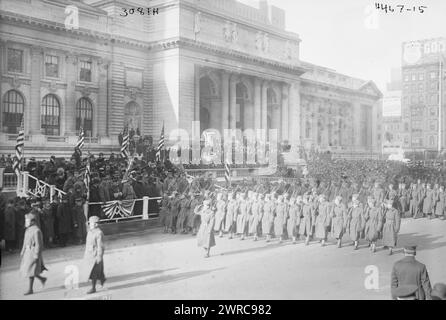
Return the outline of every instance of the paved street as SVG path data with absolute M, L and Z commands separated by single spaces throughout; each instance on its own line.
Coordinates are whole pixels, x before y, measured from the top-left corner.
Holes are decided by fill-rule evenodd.
M 190 235 L 178 235 L 162 234 L 158 228 L 142 233 L 108 237 L 105 261 L 106 285 L 93 295 L 86 295 L 89 286 L 82 272 L 83 246 L 44 251 L 44 258 L 49 271 L 45 273 L 48 279 L 45 289 L 36 281 L 34 295 L 24 297 L 27 281 L 18 274 L 19 258 L 17 254 L 4 256 L 0 274 L 0 299 L 217 299 L 389 299 L 390 293 L 389 281 L 392 264 L 403 256 L 402 249 L 397 249 L 393 256 L 388 256 L 384 249 L 372 254 L 364 245 L 356 252 L 351 245 L 338 249 L 333 243 L 324 248 L 315 242 L 306 247 L 302 242 L 294 245 L 287 241 L 283 243 L 234 239 L 219 238 L 208 259 L 203 258 L 203 249 L 197 247 L 196 239 Z M 420 219 L 415 221 L 406 219 L 402 223 L 399 246 L 415 242 L 418 246 L 418 259 L 427 265 L 432 284 L 436 282 L 446 282 L 446 221 Z M 364 283 L 367 276 L 365 270 L 368 265 L 376 266 L 379 273 L 379 289 L 366 289 Z M 77 266 L 80 270 L 80 283 L 78 289 L 67 289 L 65 285 L 71 266 Z

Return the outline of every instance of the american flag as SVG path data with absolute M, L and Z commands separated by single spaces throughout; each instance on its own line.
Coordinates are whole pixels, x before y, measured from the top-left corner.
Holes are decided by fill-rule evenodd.
M 228 161 L 226 161 L 225 164 L 225 178 L 227 186 L 230 186 L 231 182 L 230 175 L 230 166 Z
M 24 143 L 24 117 L 22 117 L 21 125 L 19 131 L 17 138 L 16 143 L 15 149 L 16 155 L 14 159 L 13 168 L 14 172 L 18 175 L 20 174 L 22 167 L 22 162 Z
M 164 147 L 164 122 L 162 128 L 162 129 L 159 142 L 158 145 L 156 153 L 156 159 L 157 161 L 161 161 L 161 152 Z
M 85 168 L 84 179 L 84 183 L 86 188 L 87 194 L 87 200 L 89 200 L 90 181 L 90 173 L 91 175 L 90 168 L 90 162 L 91 161 L 87 160 L 86 169 Z
M 82 148 L 84 147 L 84 143 L 85 139 L 84 132 L 83 128 L 81 126 L 78 138 L 78 140 L 75 147 L 75 152 L 76 150 L 78 151 L 81 156 L 82 154 Z
M 121 149 L 121 154 L 123 158 L 127 160 L 129 157 L 128 151 L 129 143 L 129 134 L 128 127 L 125 127 L 124 130 L 122 142 Z

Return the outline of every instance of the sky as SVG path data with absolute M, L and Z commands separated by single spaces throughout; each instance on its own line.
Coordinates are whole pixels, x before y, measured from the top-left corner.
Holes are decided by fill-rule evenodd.
M 446 0 L 387 0 L 382 1 L 360 0 L 269 0 L 268 3 L 286 10 L 286 30 L 298 33 L 301 39 L 300 56 L 302 60 L 334 69 L 341 73 L 367 80 L 373 80 L 381 91 L 385 91 L 386 83 L 390 81 L 390 74 L 391 68 L 401 68 L 402 42 L 429 38 L 446 37 Z M 375 2 L 391 5 L 395 8 L 395 12 L 391 13 L 375 9 Z M 419 6 L 426 6 L 424 13 L 409 12 L 406 8 L 412 8 L 415 4 L 417 11 Z M 405 5 L 406 12 L 401 13 L 395 5 Z

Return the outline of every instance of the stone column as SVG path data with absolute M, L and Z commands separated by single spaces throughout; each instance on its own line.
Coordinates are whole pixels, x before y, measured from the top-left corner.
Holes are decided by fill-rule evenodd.
M 267 90 L 269 85 L 267 81 L 263 81 L 262 85 L 261 100 L 261 106 L 262 110 L 261 114 L 262 114 L 261 128 L 267 130 L 268 130 L 267 123 Z
M 230 106 L 230 114 L 229 118 L 230 128 L 232 129 L 236 129 L 236 110 L 237 112 L 236 105 L 236 85 L 238 77 L 237 75 L 233 74 L 230 79 L 229 89 L 230 95 L 230 102 L 229 100 Z
M 289 84 L 285 83 L 283 84 L 282 85 L 282 93 L 281 97 L 282 105 L 282 113 L 281 111 L 282 119 L 282 140 L 288 140 L 289 138 Z
M 221 74 L 222 86 L 221 90 L 222 112 L 222 134 L 224 129 L 228 129 L 229 127 L 229 78 L 230 74 L 227 72 L 223 70 Z
M 254 83 L 254 103 L 253 107 L 254 113 L 254 125 L 255 129 L 259 129 L 261 128 L 262 120 L 262 110 L 261 97 L 262 99 L 261 90 L 261 81 L 259 78 L 255 78 Z
M 31 86 L 30 93 L 31 91 L 29 106 L 29 113 L 25 111 L 25 128 L 28 127 L 29 135 L 41 135 L 40 112 L 40 108 L 42 99 L 41 94 L 40 88 L 41 84 L 41 74 L 43 63 L 43 52 L 42 48 L 38 47 L 31 47 Z M 30 115 L 27 118 L 26 115 Z
M 66 77 L 67 81 L 66 98 L 66 102 L 64 107 L 65 113 L 65 129 L 64 136 L 70 136 L 77 135 L 76 124 L 76 95 L 75 88 L 77 77 L 76 67 L 77 63 L 77 57 L 73 55 L 66 56 Z
M 195 72 L 195 91 L 194 110 L 194 118 L 193 116 L 194 121 L 200 121 L 200 67 L 196 65 L 194 70 Z

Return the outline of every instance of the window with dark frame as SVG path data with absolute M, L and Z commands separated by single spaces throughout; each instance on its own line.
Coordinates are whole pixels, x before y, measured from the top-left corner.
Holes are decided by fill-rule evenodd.
M 24 112 L 24 99 L 22 95 L 16 90 L 10 90 L 4 94 L 2 103 L 3 107 L 2 112 L 2 120 L 3 132 L 10 134 L 17 134 L 19 130 Z
M 8 48 L 7 55 L 7 68 L 9 72 L 15 72 L 22 73 L 23 71 L 23 50 L 11 48 Z
M 81 60 L 80 63 L 80 69 L 79 80 L 82 81 L 87 82 L 91 82 L 91 73 L 92 65 L 91 61 L 87 60 Z
M 52 77 L 56 78 L 59 77 L 59 59 L 57 56 L 51 55 L 45 55 L 45 75 L 48 77 Z
M 43 134 L 47 135 L 58 136 L 60 135 L 60 104 L 58 98 L 53 94 L 48 94 L 43 98 L 41 108 L 41 127 Z
M 90 137 L 92 136 L 93 122 L 93 108 L 92 104 L 90 100 L 86 98 L 82 98 L 78 100 L 76 107 L 76 131 L 79 132 L 81 127 L 83 128 L 85 136 Z

